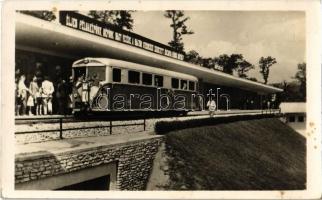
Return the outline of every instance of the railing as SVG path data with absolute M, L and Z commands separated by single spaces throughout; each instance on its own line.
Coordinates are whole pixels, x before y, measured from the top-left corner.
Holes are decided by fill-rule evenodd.
M 83 120 L 75 119 L 74 121 L 72 117 L 66 117 L 62 116 L 60 117 L 43 117 L 31 118 L 27 117 L 23 118 L 16 118 L 15 120 L 16 122 L 21 121 L 29 121 L 33 123 L 49 122 L 52 123 L 54 122 L 59 123 L 59 129 L 48 129 L 42 130 L 22 131 L 16 131 L 15 134 L 26 134 L 35 133 L 54 132 L 58 132 L 59 130 L 59 138 L 61 139 L 65 138 L 63 136 L 63 132 L 65 131 L 78 130 L 90 129 L 99 128 L 109 128 L 109 134 L 112 135 L 112 133 L 113 127 L 118 127 L 135 126 L 139 126 L 143 125 L 143 131 L 147 130 L 146 129 L 146 120 L 145 118 L 141 119 L 135 119 L 136 121 L 139 120 L 143 120 L 143 122 L 141 123 L 135 123 L 119 124 L 115 124 L 113 125 L 113 120 L 95 119 Z M 91 126 L 81 127 L 63 128 L 64 121 L 65 119 L 65 123 L 78 122 L 96 122 L 94 121 L 100 122 L 105 121 L 109 122 L 109 125 L 105 125 Z M 37 121 L 35 122 L 32 121 Z
M 26 124 L 26 122 L 33 123 L 58 123 L 60 128 L 52 129 L 33 130 L 25 131 L 16 131 L 15 134 L 27 134 L 36 133 L 55 132 L 59 132 L 59 138 L 61 139 L 65 138 L 63 136 L 64 131 L 80 130 L 100 128 L 109 128 L 109 134 L 112 135 L 113 133 L 113 127 L 117 127 L 138 126 L 143 126 L 143 131 L 146 131 L 146 117 L 144 117 L 133 119 L 122 120 L 122 122 L 129 121 L 138 121 L 143 120 L 143 123 L 135 123 L 117 124 L 113 124 L 113 122 L 120 121 L 115 119 L 97 118 L 78 119 L 71 116 L 61 116 L 53 117 L 50 116 L 46 117 L 19 117 L 15 119 L 16 124 L 23 123 L 21 124 Z M 74 123 L 77 122 L 109 122 L 108 125 L 101 125 L 93 126 L 64 128 L 64 124 L 70 123 Z M 267 114 L 281 114 L 281 109 L 267 109 L 265 110 L 258 110 L 256 113 L 264 115 Z M 250 111 L 248 112 L 242 112 L 239 114 L 246 114 L 253 113 Z

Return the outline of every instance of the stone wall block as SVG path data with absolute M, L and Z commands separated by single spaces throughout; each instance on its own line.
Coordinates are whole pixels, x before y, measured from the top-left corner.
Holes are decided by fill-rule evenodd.
M 150 172 L 152 168 L 154 157 L 164 139 L 161 137 L 153 138 L 146 140 L 142 140 L 129 143 L 123 143 L 116 146 L 107 146 L 103 148 L 95 149 L 88 149 L 88 151 L 62 153 L 58 155 L 54 155 L 53 157 L 38 157 L 25 160 L 16 160 L 15 167 L 15 183 L 21 183 L 44 178 L 87 168 L 113 162 L 117 162 L 118 169 L 117 170 L 117 180 L 116 187 L 120 190 L 144 190 L 146 186 Z

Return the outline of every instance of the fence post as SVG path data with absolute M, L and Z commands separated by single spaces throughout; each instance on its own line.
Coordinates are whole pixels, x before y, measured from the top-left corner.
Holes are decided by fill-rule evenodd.
M 59 134 L 60 139 L 63 139 L 63 135 L 62 124 L 62 118 L 59 119 L 60 127 L 60 136 Z
M 110 135 L 112 135 L 112 121 L 110 121 Z
M 144 117 L 144 132 L 146 129 L 146 119 Z

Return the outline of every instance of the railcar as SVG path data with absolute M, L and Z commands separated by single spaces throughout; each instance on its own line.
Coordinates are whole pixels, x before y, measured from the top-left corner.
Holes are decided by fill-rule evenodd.
M 72 75 L 74 82 L 74 87 L 72 96 L 73 110 L 74 113 L 82 112 L 100 112 L 123 111 L 156 111 L 160 112 L 165 111 L 182 111 L 187 112 L 192 109 L 196 108 L 196 96 L 198 84 L 197 77 L 185 74 L 158 68 L 120 60 L 105 58 L 84 58 L 74 62 L 72 66 Z

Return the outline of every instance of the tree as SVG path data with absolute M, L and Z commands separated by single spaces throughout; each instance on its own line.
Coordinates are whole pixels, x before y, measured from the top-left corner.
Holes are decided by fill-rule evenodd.
M 224 73 L 233 74 L 233 71 L 237 71 L 239 77 L 243 78 L 247 78 L 248 77 L 246 73 L 250 70 L 254 68 L 254 65 L 253 65 L 246 60 L 244 59 L 242 54 L 231 54 L 230 56 L 226 54 L 223 54 L 218 57 L 213 58 L 204 58 L 199 55 L 199 53 L 194 50 L 190 50 L 185 56 L 185 61 L 205 67 L 211 69 L 216 69 L 216 65 L 222 67 Z
M 230 74 L 233 74 L 233 71 L 237 69 L 239 66 L 239 65 L 243 60 L 243 56 L 240 54 L 231 54 L 229 57 L 227 54 L 223 54 L 218 57 L 215 57 L 214 60 L 214 64 L 219 66 L 223 67 L 223 72 Z
M 280 93 L 280 100 L 283 102 L 295 102 L 304 101 L 305 99 L 300 91 L 300 85 L 298 81 L 294 81 L 288 82 L 284 80 L 280 83 L 271 84 L 274 86 L 283 89 L 283 93 Z
M 198 52 L 194 50 L 190 50 L 189 52 L 185 54 L 184 60 L 191 63 L 196 64 L 198 59 L 200 58 L 200 56 Z
M 26 11 L 28 10 L 24 11 L 24 10 L 22 11 L 18 11 L 18 12 L 29 15 L 42 19 L 49 21 L 55 20 L 56 18 L 55 14 L 51 11 L 44 10 L 36 11 Z
M 188 19 L 189 21 L 189 17 L 185 17 L 184 12 L 185 11 L 177 10 L 167 10 L 164 15 L 167 19 L 168 18 L 172 20 L 172 24 L 171 22 L 170 26 L 173 30 L 173 34 L 172 41 L 171 40 L 168 44 L 172 47 L 177 51 L 179 52 L 183 52 L 184 50 L 184 44 L 182 41 L 182 36 L 185 35 L 189 35 L 195 33 L 192 31 L 187 29 L 189 28 L 185 25 L 185 23 Z
M 120 29 L 132 30 L 133 26 L 133 21 L 131 13 L 135 11 L 127 10 L 105 10 L 103 11 L 89 11 L 88 15 L 92 16 L 95 19 L 106 23 L 111 24 L 115 26 Z
M 223 67 L 223 72 L 231 74 L 233 73 L 233 66 L 230 66 L 229 64 L 230 56 L 227 55 L 227 54 L 223 54 L 218 57 L 215 57 L 214 60 L 215 65 L 217 65 Z
M 123 29 L 127 28 L 125 29 L 132 30 L 133 28 L 133 21 L 131 13 L 132 12 L 134 11 L 130 11 L 120 10 L 122 11 L 118 11 L 119 16 L 120 17 L 116 18 L 116 24 L 119 28 Z
M 270 70 L 270 67 L 276 63 L 277 63 L 275 58 L 274 58 L 270 56 L 269 56 L 265 58 L 263 57 L 260 58 L 259 63 L 260 73 L 262 74 L 264 81 L 265 84 L 267 84 Z
M 282 83 L 282 88 L 285 93 L 288 89 L 289 84 L 288 84 L 286 80 L 285 79 Z
M 202 66 L 207 68 L 214 69 L 214 62 L 212 58 L 202 58 Z
M 238 67 L 236 69 L 239 77 L 243 78 L 247 78 L 248 77 L 246 73 L 247 72 L 252 69 L 254 69 L 254 65 L 253 65 L 247 61 L 246 60 L 242 60 L 242 61 L 238 63 Z
M 193 50 L 189 51 L 189 52 L 185 54 L 185 61 L 186 61 L 193 64 L 200 65 L 202 66 L 203 64 L 203 59 L 199 54 L 197 51 Z
M 104 10 L 106 11 L 96 11 L 93 10 L 89 11 L 88 15 L 92 17 L 97 20 L 110 24 L 114 24 L 116 19 L 116 15 L 117 15 L 116 11 Z
M 222 67 L 223 68 L 223 72 L 230 74 L 233 74 L 233 71 L 237 71 L 239 77 L 243 78 L 247 78 L 247 74 L 246 73 L 250 70 L 254 68 L 254 67 L 251 63 L 244 59 L 243 55 L 241 54 L 231 54 L 230 56 L 226 54 L 223 54 L 218 57 L 216 57 L 213 59 L 214 65 L 217 65 Z
M 301 93 L 301 97 L 302 95 L 304 102 L 306 99 L 306 63 L 299 63 L 297 66 L 298 70 L 293 78 L 297 80 L 299 82 L 300 86 L 299 91 Z

